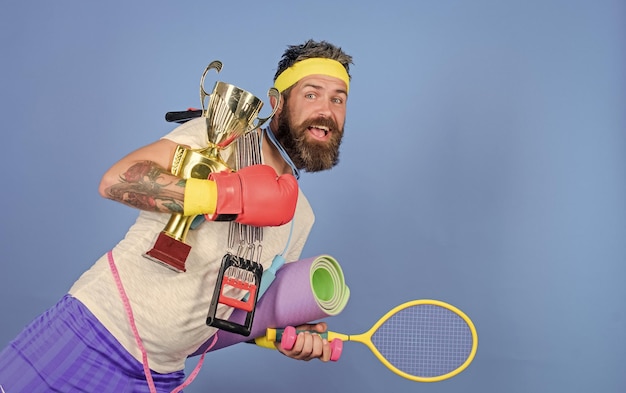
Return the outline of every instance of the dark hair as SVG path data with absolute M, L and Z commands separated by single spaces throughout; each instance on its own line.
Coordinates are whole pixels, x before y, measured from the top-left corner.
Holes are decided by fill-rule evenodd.
M 352 57 L 344 52 L 341 48 L 334 45 L 328 42 L 324 41 L 317 42 L 311 39 L 301 45 L 296 45 L 288 46 L 287 50 L 283 53 L 281 60 L 279 61 L 277 70 L 274 77 L 274 81 L 285 70 L 297 62 L 310 58 L 326 58 L 336 60 L 344 66 L 350 79 L 349 66 L 352 62 Z

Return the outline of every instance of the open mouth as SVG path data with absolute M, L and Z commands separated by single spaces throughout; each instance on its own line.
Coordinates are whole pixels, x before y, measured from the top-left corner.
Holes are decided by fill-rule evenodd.
M 310 135 L 312 135 L 315 139 L 320 140 L 326 140 L 328 137 L 330 133 L 330 129 L 328 127 L 324 126 L 316 125 L 311 126 L 307 127 L 307 131 L 308 130 Z

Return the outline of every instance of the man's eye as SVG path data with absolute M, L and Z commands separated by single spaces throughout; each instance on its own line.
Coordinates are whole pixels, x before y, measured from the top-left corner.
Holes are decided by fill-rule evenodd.
M 315 98 L 315 94 L 311 93 L 307 94 L 304 96 L 308 99 L 312 99 Z
M 334 98 L 332 101 L 334 102 L 332 103 L 341 104 L 343 103 L 343 99 L 341 98 Z

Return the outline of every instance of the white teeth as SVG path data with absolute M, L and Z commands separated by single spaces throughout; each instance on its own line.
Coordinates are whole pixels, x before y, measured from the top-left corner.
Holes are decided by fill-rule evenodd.
M 329 128 L 324 126 L 320 126 L 314 125 L 316 126 L 312 126 L 312 127 L 322 130 L 324 133 L 324 135 L 328 135 L 329 131 Z
M 321 126 L 313 125 L 308 127 L 311 132 L 318 137 L 326 136 L 330 134 L 330 129 L 325 126 Z

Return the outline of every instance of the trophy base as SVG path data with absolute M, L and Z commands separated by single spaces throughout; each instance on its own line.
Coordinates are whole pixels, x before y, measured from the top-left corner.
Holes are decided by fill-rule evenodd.
M 148 251 L 143 255 L 147 258 L 177 272 L 185 272 L 185 262 L 192 247 L 174 238 L 162 231 L 158 236 L 151 250 Z

